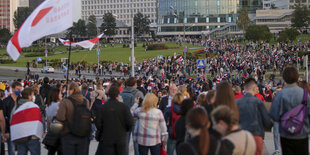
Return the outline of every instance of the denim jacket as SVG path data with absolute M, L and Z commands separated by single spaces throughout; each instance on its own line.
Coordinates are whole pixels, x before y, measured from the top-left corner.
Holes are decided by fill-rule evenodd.
M 276 122 L 281 122 L 281 116 L 295 107 L 302 103 L 303 96 L 304 94 L 304 90 L 295 84 L 288 84 L 287 86 L 283 88 L 280 92 L 277 93 L 272 103 L 270 111 L 270 115 L 272 119 Z M 280 136 L 284 138 L 293 139 L 302 139 L 307 138 L 307 133 L 309 133 L 310 129 L 309 119 L 310 109 L 310 97 L 308 93 L 308 95 L 307 108 L 305 120 L 303 128 L 300 134 L 296 135 L 292 135 L 286 134 L 287 133 L 280 128 L 282 127 L 279 128 Z
M 248 93 L 245 96 L 237 100 L 237 105 L 239 110 L 240 116 L 240 124 L 241 128 L 248 131 L 254 135 L 252 136 L 259 136 L 263 138 L 264 138 L 265 133 L 264 128 L 270 129 L 273 125 L 271 119 L 268 114 L 267 110 L 264 104 L 261 100 L 254 96 Z

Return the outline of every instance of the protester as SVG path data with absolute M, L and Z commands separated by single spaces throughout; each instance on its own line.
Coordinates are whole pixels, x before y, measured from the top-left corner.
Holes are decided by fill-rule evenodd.
M 297 69 L 294 67 L 286 67 L 283 72 L 283 79 L 287 84 L 281 91 L 277 93 L 272 103 L 269 114 L 273 120 L 279 124 L 283 123 L 281 117 L 288 112 L 289 112 L 297 106 L 302 104 L 304 94 L 304 90 L 302 88 L 298 87 L 296 83 L 298 82 L 299 75 Z M 281 125 L 279 128 L 280 138 L 282 151 L 283 155 L 287 155 L 296 154 L 304 155 L 308 154 L 308 135 L 310 127 L 309 120 L 309 110 L 306 110 L 304 122 L 302 129 L 299 133 L 292 134 L 285 131 Z M 309 98 L 309 94 L 306 95 L 307 99 L 307 109 L 309 109 L 310 102 Z
M 181 105 L 184 99 L 184 95 L 180 93 L 177 93 L 173 98 L 171 104 L 171 106 L 166 108 L 164 115 L 168 127 L 169 135 L 167 146 L 167 153 L 168 155 L 172 155 L 176 148 L 176 143 L 177 143 L 176 139 L 175 124 L 177 120 L 181 117 L 180 113 L 181 109 Z
M 239 86 L 235 86 L 234 85 L 233 90 L 235 94 L 235 98 L 236 100 L 243 97 L 243 95 L 241 91 L 241 88 Z
M 59 105 L 62 100 L 62 95 L 59 89 L 57 88 L 52 88 L 49 92 L 47 103 L 46 111 L 47 121 L 48 132 L 43 142 L 47 143 L 45 144 L 48 150 L 48 155 L 55 155 L 57 151 L 57 154 L 60 155 L 62 154 L 61 147 L 61 138 L 59 134 L 53 133 L 54 132 L 50 130 L 50 125 L 56 116 L 57 113 L 59 108 Z
M 234 148 L 233 144 L 227 140 L 225 140 L 217 139 L 214 135 L 210 134 L 208 130 L 210 126 L 210 124 L 207 112 L 202 108 L 196 108 L 189 111 L 186 117 L 186 123 L 187 129 L 190 134 L 192 138 L 181 144 L 180 145 L 177 150 L 178 155 L 187 155 L 194 154 L 192 155 L 199 154 L 203 155 L 207 154 L 210 154 L 231 155 Z
M 264 104 L 261 100 L 254 96 L 257 92 L 258 88 L 256 81 L 252 78 L 248 78 L 245 82 L 244 87 L 246 93 L 244 97 L 240 98 L 237 102 L 238 107 L 240 115 L 240 124 L 241 128 L 250 132 L 254 137 L 256 144 L 257 152 L 256 150 L 256 155 L 261 155 L 263 150 L 263 141 L 265 134 L 265 130 L 263 129 L 270 129 L 273 125 L 269 116 L 266 108 Z
M 165 120 L 162 112 L 158 109 L 157 108 L 158 99 L 155 94 L 149 93 L 145 96 L 145 97 L 142 104 L 142 107 L 138 108 L 138 103 L 137 103 L 132 107 L 131 111 L 133 111 L 133 116 L 138 118 L 136 127 L 133 133 L 133 141 L 136 141 L 139 145 L 139 154 L 142 155 L 147 155 L 150 149 L 152 155 L 158 155 L 160 152 L 161 145 L 165 145 L 167 142 L 168 134 Z
M 166 108 L 171 106 L 171 103 L 175 94 L 177 93 L 177 86 L 175 84 L 171 84 L 169 91 L 169 96 L 163 97 L 162 100 L 159 105 L 159 109 L 164 113 Z
M 8 154 L 10 155 L 14 155 L 15 153 L 15 146 L 11 140 L 10 135 L 10 131 L 11 113 L 14 107 L 15 106 L 16 106 L 21 94 L 22 88 L 22 86 L 20 82 L 16 81 L 14 82 L 13 82 L 11 86 L 12 88 L 12 94 L 3 100 L 4 104 L 4 116 L 6 121 L 6 125 L 5 137 L 7 140 L 8 150 Z
M 95 122 L 97 130 L 96 137 L 99 143 L 97 150 L 96 155 L 109 154 L 120 155 L 124 155 L 126 152 L 126 133 L 131 131 L 133 126 L 133 119 L 129 107 L 122 103 L 117 100 L 120 94 L 119 90 L 117 86 L 111 86 L 108 91 L 108 95 L 109 99 L 99 110 Z
M 46 102 L 48 97 L 49 91 L 51 89 L 51 85 L 50 87 L 49 82 L 50 82 L 48 77 L 44 77 L 42 86 L 40 88 L 40 94 L 42 97 L 44 101 L 45 102 Z
M 188 133 L 186 129 L 186 116 L 189 110 L 190 111 L 195 106 L 194 102 L 190 99 L 186 99 L 182 101 L 180 113 L 178 113 L 182 116 L 176 121 L 175 126 L 176 139 L 177 143 L 176 144 L 176 148 L 178 148 L 178 145 L 182 143 L 186 140 L 190 138 Z
M 0 141 L 1 143 L 0 150 L 0 154 L 4 154 L 4 146 L 3 142 L 6 141 L 5 134 L 5 121 L 6 123 L 4 116 L 4 105 L 3 100 L 5 97 L 5 89 L 6 91 L 5 85 L 4 83 L 0 83 L 0 130 L 1 134 L 0 139 L 1 137 Z
M 43 132 L 42 118 L 41 113 L 39 108 L 33 101 L 34 96 L 34 92 L 32 88 L 29 87 L 24 89 L 21 93 L 22 98 L 18 101 L 15 107 L 13 108 L 12 112 L 11 127 L 10 125 L 11 135 L 11 139 L 17 147 L 18 153 L 18 155 L 25 155 L 29 152 L 33 155 L 40 155 L 41 151 L 40 138 L 42 138 Z
M 43 131 L 46 132 L 46 116 L 45 109 L 46 105 L 45 102 L 44 102 L 42 97 L 39 93 L 39 89 L 38 85 L 34 84 L 32 87 L 34 91 L 35 96 L 34 97 L 34 103 L 38 105 L 41 111 L 42 118 L 43 124 Z
M 256 144 L 253 136 L 247 131 L 240 129 L 238 123 L 233 123 L 233 111 L 226 106 L 218 106 L 217 108 L 213 110 L 212 115 L 213 127 L 225 137 L 222 139 L 226 139 L 232 142 L 234 145 L 233 155 L 255 155 L 256 151 Z
M 62 149 L 62 153 L 66 155 L 76 155 L 74 154 L 87 155 L 88 153 L 88 145 L 89 147 L 88 137 L 90 133 L 91 126 L 90 121 L 90 110 L 88 114 L 87 110 L 89 109 L 89 103 L 87 99 L 81 94 L 81 90 L 76 82 L 71 82 L 68 87 L 69 97 L 60 102 L 58 111 L 56 117 L 57 120 L 63 123 L 64 126 L 61 133 L 62 137 L 61 138 Z M 79 126 L 83 128 L 77 128 L 74 126 Z M 83 131 L 84 133 L 78 134 Z
M 88 100 L 91 104 L 91 92 L 89 92 L 88 88 L 89 90 L 89 88 L 87 84 L 88 83 L 83 83 L 82 86 L 82 94 L 87 100 L 88 98 Z

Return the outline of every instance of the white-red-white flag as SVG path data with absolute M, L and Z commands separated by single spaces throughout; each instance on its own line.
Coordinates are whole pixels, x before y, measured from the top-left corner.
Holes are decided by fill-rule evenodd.
M 22 48 L 31 46 L 33 42 L 45 36 L 61 32 L 71 27 L 73 23 L 73 16 L 72 12 L 73 8 L 73 0 L 46 0 L 40 4 L 31 14 L 25 21 L 23 24 L 13 36 L 9 42 L 7 46 L 7 52 L 10 57 L 15 61 L 19 58 Z
M 16 109 L 13 114 L 12 117 L 10 125 L 10 133 L 11 139 L 12 141 L 23 138 L 31 136 L 35 136 L 42 139 L 43 131 L 42 116 L 39 108 L 36 104 L 30 101 L 23 104 Z
M 176 59 L 177 55 L 178 54 L 174 53 L 174 59 Z
M 59 38 L 59 41 L 65 46 L 70 46 L 70 43 L 73 47 L 74 43 L 74 42 L 69 41 L 71 40 L 66 40 Z
M 101 38 L 103 35 L 102 33 L 101 35 L 97 36 L 97 37 L 92 39 L 79 42 L 75 43 L 71 44 L 73 45 L 78 46 L 85 48 L 87 48 L 91 50 L 94 46 Z

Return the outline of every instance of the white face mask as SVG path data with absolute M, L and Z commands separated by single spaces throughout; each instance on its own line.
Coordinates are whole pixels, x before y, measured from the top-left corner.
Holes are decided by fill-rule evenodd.
M 36 96 L 33 96 L 32 99 L 33 102 L 35 102 Z

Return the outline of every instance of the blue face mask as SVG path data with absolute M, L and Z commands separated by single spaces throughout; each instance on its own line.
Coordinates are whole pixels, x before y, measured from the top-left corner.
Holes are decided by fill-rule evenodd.
M 19 91 L 15 91 L 15 93 L 18 97 L 21 93 L 21 90 L 17 90 Z

